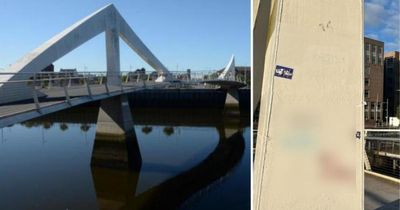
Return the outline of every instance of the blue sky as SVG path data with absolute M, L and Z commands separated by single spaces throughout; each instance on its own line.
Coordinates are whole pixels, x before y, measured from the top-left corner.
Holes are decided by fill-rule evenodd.
M 184 70 L 188 68 L 195 70 L 209 70 L 224 67 L 233 53 L 236 57 L 236 65 L 250 65 L 250 1 L 246 0 L 141 0 L 93 0 L 87 1 L 71 0 L 65 1 L 43 0 L 28 1 L 18 0 L 0 0 L 0 68 L 6 68 L 24 55 L 69 26 L 107 4 L 113 3 L 128 23 L 147 46 L 170 70 Z M 56 69 L 63 68 L 78 68 L 78 70 L 105 70 L 106 65 L 104 32 L 60 59 L 55 63 Z M 126 70 L 144 67 L 149 70 L 152 68 L 145 64 L 121 39 L 120 43 L 121 53 L 121 69 Z
M 384 47 L 386 52 L 395 50 L 400 51 L 400 34 L 399 30 L 400 24 L 400 0 L 365 0 L 365 35 L 371 38 L 380 40 L 384 42 Z

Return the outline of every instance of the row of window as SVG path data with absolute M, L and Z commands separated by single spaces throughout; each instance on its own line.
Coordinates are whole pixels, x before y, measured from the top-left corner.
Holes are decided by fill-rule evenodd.
M 381 54 L 383 50 L 381 46 L 378 46 L 367 43 L 365 43 L 365 51 L 370 51 L 374 53 L 377 52 L 379 54 Z
M 371 56 L 371 61 L 370 59 L 370 55 L 369 57 L 366 53 L 365 58 L 365 63 L 379 64 L 383 64 L 382 60 L 382 56 L 378 56 L 377 58 L 378 58 L 377 60 L 375 55 Z
M 376 114 L 371 112 L 369 116 L 367 113 L 364 114 L 365 120 L 370 120 L 368 119 L 375 120 L 375 116 L 376 116 L 376 120 L 380 120 L 381 118 L 380 114 Z
M 376 109 L 379 113 L 381 111 L 382 103 L 383 102 L 367 102 L 368 104 L 365 104 L 364 106 L 364 110 L 368 110 L 368 105 L 369 103 L 370 107 L 370 110 L 374 112 Z
M 368 43 L 365 43 L 365 63 L 379 64 L 383 64 L 383 58 L 382 60 L 383 54 L 383 48 L 380 46 L 372 45 Z

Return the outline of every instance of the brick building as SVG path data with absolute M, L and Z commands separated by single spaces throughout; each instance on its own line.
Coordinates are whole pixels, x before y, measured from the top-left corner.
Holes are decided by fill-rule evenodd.
M 373 127 L 383 125 L 384 120 L 383 103 L 384 102 L 383 98 L 384 64 L 384 43 L 380 41 L 365 37 L 364 40 L 364 46 L 365 66 L 364 73 L 365 77 L 364 84 L 364 99 L 366 103 L 365 106 L 365 127 Z
M 399 65 L 400 61 L 399 56 L 399 52 L 397 51 L 393 51 L 391 52 L 385 53 L 384 58 L 384 100 L 389 102 L 388 103 L 387 110 L 389 117 L 392 117 L 398 115 L 397 110 L 398 105 L 399 107 L 400 101 L 399 103 L 400 93 L 400 72 Z

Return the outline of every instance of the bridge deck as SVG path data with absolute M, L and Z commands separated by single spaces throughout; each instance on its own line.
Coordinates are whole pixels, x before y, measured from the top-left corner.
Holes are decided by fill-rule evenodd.
M 373 210 L 377 209 L 388 210 L 396 210 L 400 209 L 400 185 L 394 182 L 385 180 L 379 177 L 376 177 L 372 175 L 365 174 L 365 193 L 364 210 Z
M 43 89 L 37 90 L 44 95 L 44 97 L 40 97 L 38 105 L 41 108 L 38 110 L 36 105 L 33 101 L 29 102 L 4 105 L 0 105 L 0 128 L 47 114 L 82 104 L 115 96 L 140 90 L 147 88 L 166 87 L 166 83 L 148 84 L 144 88 L 143 84 L 129 84 L 129 83 L 122 86 L 108 86 L 108 92 L 104 85 L 91 85 L 90 87 L 91 97 L 89 96 L 87 87 L 83 85 L 70 87 L 68 89 L 68 94 L 70 98 L 69 103 L 66 99 L 64 88 L 58 87 L 53 87 L 49 89 Z

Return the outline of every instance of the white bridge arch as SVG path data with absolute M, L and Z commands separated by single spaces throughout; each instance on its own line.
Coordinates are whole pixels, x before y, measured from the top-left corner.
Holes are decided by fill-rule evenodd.
M 114 85 L 118 85 L 121 81 L 119 77 L 120 71 L 119 37 L 126 42 L 128 46 L 134 50 L 140 57 L 160 74 L 164 76 L 158 79 L 167 80 L 171 78 L 169 70 L 159 61 L 134 32 L 117 10 L 113 4 L 109 4 L 77 22 L 27 54 L 18 61 L 5 70 L 8 74 L 0 74 L 0 91 L 2 96 L 0 99 L 0 104 L 10 102 L 23 100 L 32 98 L 32 92 L 30 87 L 24 83 L 7 83 L 7 81 L 28 79 L 32 73 L 36 73 L 40 71 L 57 60 L 99 34 L 105 31 L 106 43 L 107 71 L 107 83 Z

